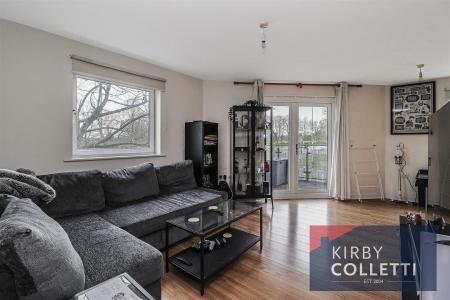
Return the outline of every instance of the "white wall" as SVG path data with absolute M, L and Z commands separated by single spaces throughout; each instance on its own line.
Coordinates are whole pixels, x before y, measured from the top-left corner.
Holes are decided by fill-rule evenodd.
M 0 138 L 0 167 L 15 169 L 19 167 L 28 167 L 40 173 L 68 170 L 77 170 L 93 168 L 107 169 L 131 165 L 145 161 L 152 161 L 157 165 L 184 159 L 184 122 L 202 119 L 202 84 L 200 80 L 141 61 L 11 22 L 0 20 L 0 80 L 1 84 L 0 105 Z M 71 156 L 72 124 L 72 79 L 70 54 L 75 54 L 121 67 L 167 79 L 167 90 L 162 97 L 162 151 L 166 157 L 82 162 L 63 162 Z
M 382 168 L 384 165 L 385 133 L 384 92 L 384 86 L 372 86 L 368 85 L 361 88 L 354 87 L 350 88 L 349 96 L 350 108 L 349 112 L 350 122 L 350 140 L 352 144 L 362 147 L 368 146 L 376 144 L 379 151 L 379 157 Z M 229 147 L 230 135 L 230 129 L 228 117 L 228 111 L 229 107 L 235 104 L 241 104 L 245 101 L 254 98 L 251 86 L 235 86 L 232 82 L 226 81 L 203 81 L 203 115 L 205 120 L 219 122 L 220 150 L 219 174 L 230 174 L 230 151 Z M 335 89 L 331 87 L 305 87 L 301 88 L 281 86 L 266 86 L 264 89 L 265 101 L 270 101 L 272 96 L 287 96 L 303 97 L 307 96 L 326 97 L 335 97 Z M 353 195 L 356 197 L 354 180 L 352 176 L 352 185 Z M 284 98 L 287 102 L 296 100 L 293 98 Z M 365 195 L 369 197 L 375 193 L 371 191 L 372 192 Z M 311 102 L 320 101 L 310 98 Z
M 356 147 L 370 147 L 374 145 L 376 153 L 379 163 L 382 180 L 384 179 L 385 147 L 385 124 L 384 101 L 384 86 L 366 85 L 361 88 L 349 88 L 349 126 L 350 144 Z M 350 152 L 350 159 L 356 161 L 364 159 L 373 160 L 373 156 L 372 152 L 355 150 Z M 362 198 L 378 198 L 380 194 L 378 189 L 367 188 L 361 190 Z M 373 176 L 360 176 L 360 185 L 378 186 L 377 178 Z M 358 170 L 372 172 L 376 169 L 374 164 L 355 164 Z M 357 198 L 355 179 L 352 171 L 351 182 L 352 198 Z
M 428 168 L 428 140 L 427 135 L 390 135 L 390 87 L 385 87 L 385 113 L 386 117 L 385 122 L 386 149 L 385 150 L 386 155 L 385 168 L 385 181 L 387 197 L 391 199 L 399 199 L 398 194 L 398 170 L 393 161 L 395 146 L 402 142 L 405 146 L 407 164 L 405 171 L 412 183 L 415 184 L 415 177 L 418 170 L 424 168 Z M 436 79 L 436 104 L 437 110 L 446 103 L 444 88 L 450 89 L 450 77 Z M 409 201 L 414 201 L 416 195 L 414 191 L 406 180 L 402 182 L 406 194 L 403 196 Z

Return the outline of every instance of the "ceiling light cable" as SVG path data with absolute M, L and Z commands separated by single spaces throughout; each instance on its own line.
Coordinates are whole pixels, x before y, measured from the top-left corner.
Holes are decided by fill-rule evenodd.
M 419 64 L 417 65 L 416 65 L 419 70 L 418 77 L 419 77 L 419 81 L 423 79 L 423 76 L 422 69 L 424 66 L 424 64 Z
M 267 44 L 265 29 L 268 28 L 268 23 L 267 21 L 265 22 L 261 22 L 259 26 L 262 31 L 261 40 L 261 48 L 263 52 L 264 55 Z

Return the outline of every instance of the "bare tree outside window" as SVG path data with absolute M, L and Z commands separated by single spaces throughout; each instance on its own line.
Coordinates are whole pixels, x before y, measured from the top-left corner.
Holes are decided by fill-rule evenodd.
M 283 160 L 288 158 L 289 140 L 289 106 L 273 106 L 273 117 L 272 128 L 273 140 L 274 156 L 274 160 Z
M 288 143 L 288 116 L 282 115 L 277 115 L 273 117 L 273 137 L 276 144 Z
M 111 82 L 98 80 L 81 76 L 76 76 L 76 110 L 74 113 L 75 118 L 76 146 L 76 150 L 96 150 L 98 153 L 101 149 L 122 151 L 131 150 L 140 150 L 152 152 L 152 132 L 154 125 L 152 112 L 154 105 L 155 91 L 151 89 L 142 89 Z

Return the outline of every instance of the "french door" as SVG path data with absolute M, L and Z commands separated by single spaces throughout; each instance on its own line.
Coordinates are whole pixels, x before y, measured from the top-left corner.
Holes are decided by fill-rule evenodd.
M 332 104 L 332 98 L 321 98 L 319 102 L 312 102 L 308 99 L 303 99 L 293 102 L 273 102 L 269 103 L 273 108 L 273 189 L 275 198 L 319 198 L 328 197 L 328 182 L 330 175 Z

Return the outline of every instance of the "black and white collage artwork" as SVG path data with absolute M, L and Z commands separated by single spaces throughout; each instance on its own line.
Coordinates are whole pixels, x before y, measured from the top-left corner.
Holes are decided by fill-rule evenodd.
M 429 130 L 429 122 L 430 116 L 435 110 L 435 81 L 430 82 L 423 82 L 411 84 L 394 86 L 391 87 L 391 134 L 428 134 Z

